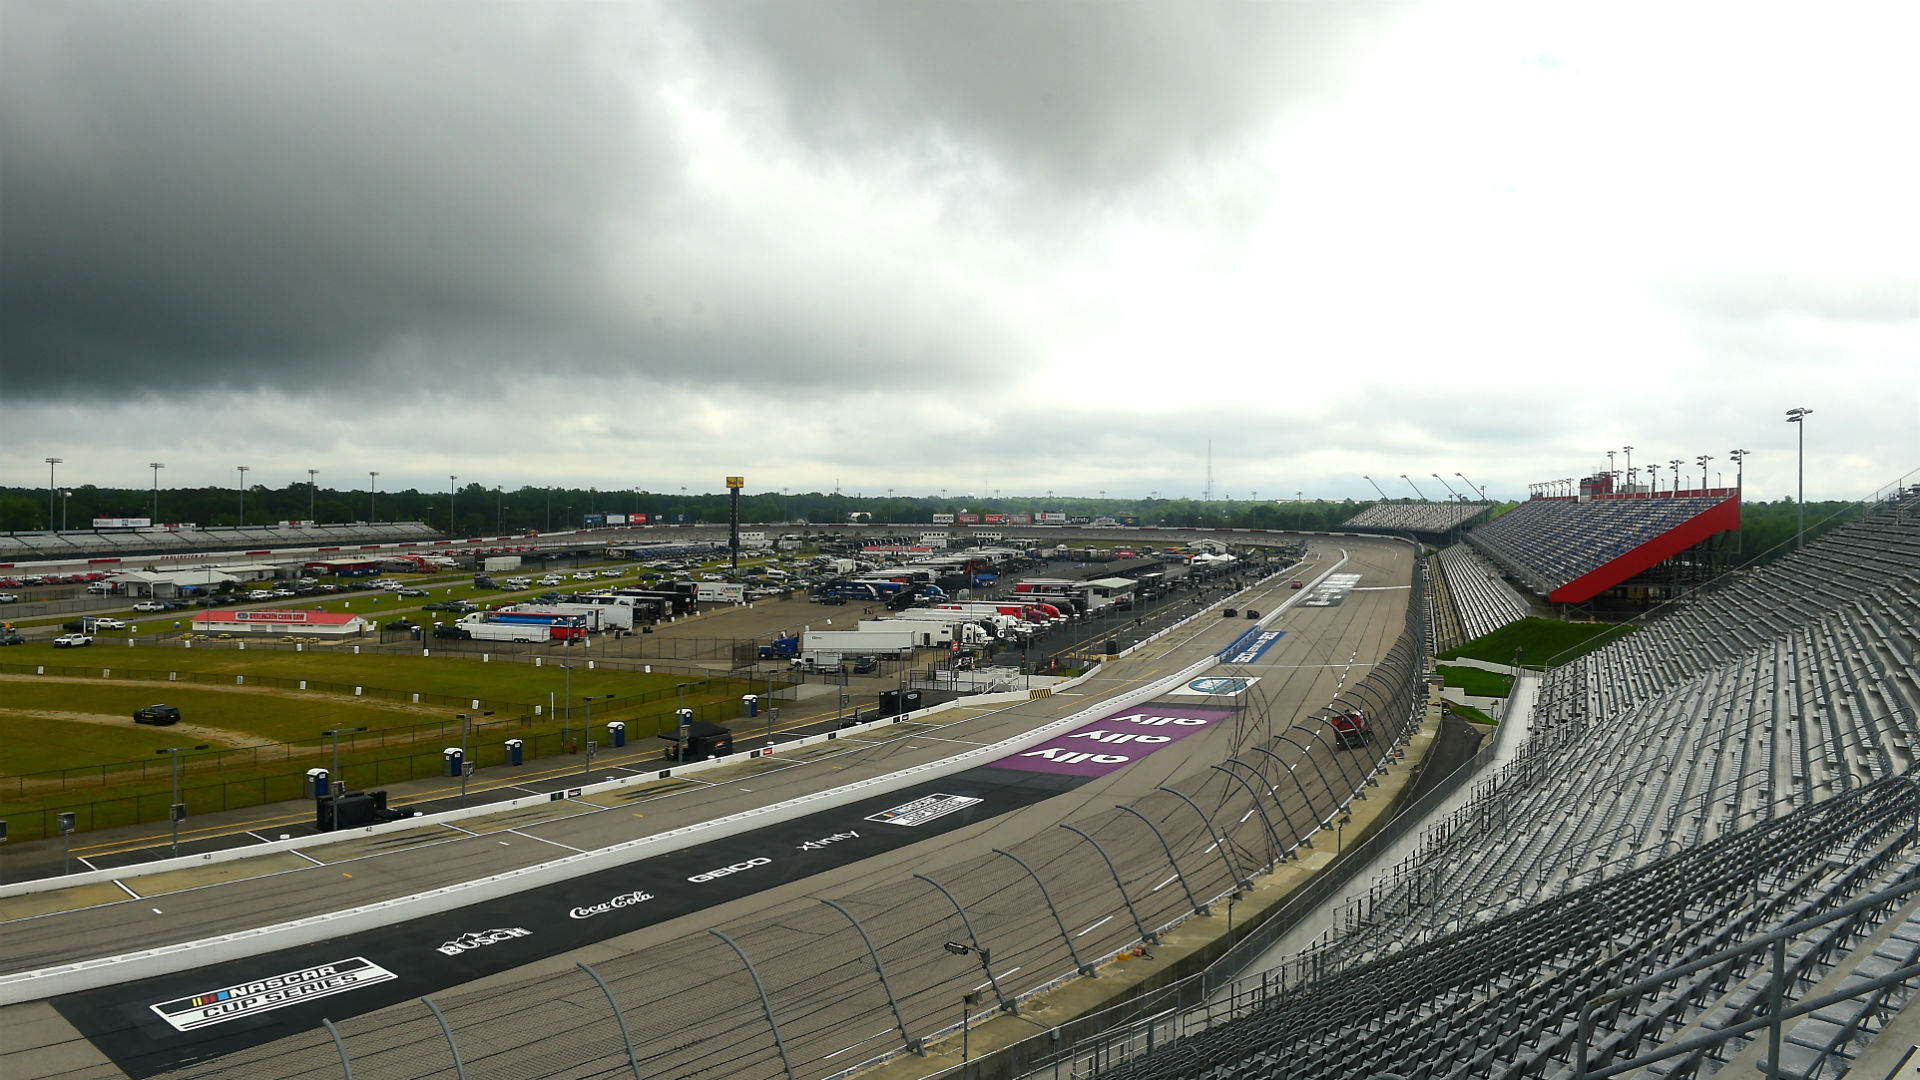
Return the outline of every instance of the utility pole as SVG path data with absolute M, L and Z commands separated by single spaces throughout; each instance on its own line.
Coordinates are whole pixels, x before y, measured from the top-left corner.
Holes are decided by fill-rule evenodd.
M 455 516 L 455 498 L 456 490 L 454 486 L 458 476 L 449 474 L 450 488 L 449 513 L 449 539 L 456 536 Z
M 157 481 L 158 471 L 166 466 L 162 462 L 150 462 L 149 466 L 153 471 L 153 489 L 151 519 L 156 525 L 160 519 L 157 510 Z
M 184 805 L 180 802 L 179 785 L 179 761 L 178 754 L 184 751 L 197 751 L 209 749 L 208 743 L 189 747 L 176 747 L 156 750 L 155 754 L 169 754 L 172 768 L 172 797 L 169 809 L 172 831 L 172 840 L 171 855 L 178 856 L 178 845 L 179 823 L 184 817 Z
M 375 519 L 375 492 L 379 471 L 369 470 L 370 479 L 369 488 L 369 515 L 368 520 L 371 524 Z
M 308 468 L 310 491 L 309 522 L 316 520 L 315 501 L 317 490 L 317 469 Z
M 237 468 L 239 475 L 239 518 L 238 525 L 244 528 L 244 513 L 245 475 L 250 470 L 250 466 L 240 465 Z

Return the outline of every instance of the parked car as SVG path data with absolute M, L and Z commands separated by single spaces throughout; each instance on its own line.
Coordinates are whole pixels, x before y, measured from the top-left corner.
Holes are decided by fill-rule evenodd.
M 94 619 L 94 629 L 99 630 L 114 630 L 125 629 L 127 624 L 122 619 L 107 617 L 99 617 Z
M 92 645 L 92 637 L 82 633 L 67 633 L 54 638 L 53 643 L 56 648 L 63 648 L 87 646 Z
M 856 658 L 851 669 L 854 674 L 870 674 L 877 670 L 877 657 L 870 655 L 863 655 Z
M 181 715 L 178 707 L 164 704 L 153 704 L 135 711 L 132 716 L 137 723 L 165 726 L 177 723 Z
M 26 644 L 26 638 L 17 631 L 9 629 L 0 631 L 0 646 Z
M 418 628 L 417 624 L 406 618 L 402 617 L 393 620 L 385 624 L 384 629 L 388 631 L 411 631 Z
M 461 639 L 468 637 L 468 633 L 456 624 L 444 623 L 436 623 L 433 628 L 432 636 L 436 638 Z
M 608 568 L 601 571 L 599 577 L 606 578 L 616 578 L 622 576 L 625 571 L 615 568 Z
M 426 597 L 430 595 L 430 591 L 426 589 L 414 587 L 409 587 L 398 589 L 397 594 L 403 597 Z
M 168 606 L 162 602 L 154 600 L 148 600 L 139 602 L 133 605 L 133 610 L 139 612 L 158 612 L 166 610 Z
M 20 597 L 12 593 L 0 593 L 0 603 L 15 603 L 20 602 Z
M 577 571 L 571 577 L 577 581 L 590 581 L 594 580 L 595 576 L 591 571 Z

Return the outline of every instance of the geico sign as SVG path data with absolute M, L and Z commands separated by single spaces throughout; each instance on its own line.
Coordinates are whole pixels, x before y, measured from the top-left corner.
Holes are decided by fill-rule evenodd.
M 765 857 L 758 857 L 689 877 L 687 881 L 695 883 L 703 883 L 770 863 L 772 859 Z

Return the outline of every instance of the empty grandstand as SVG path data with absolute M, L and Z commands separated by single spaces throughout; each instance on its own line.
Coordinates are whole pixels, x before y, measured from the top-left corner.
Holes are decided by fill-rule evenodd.
M 1491 504 L 1483 502 L 1407 503 L 1382 502 L 1370 506 L 1343 524 L 1347 528 L 1396 530 L 1423 533 L 1445 534 L 1465 526 L 1489 512 Z
M 425 542 L 439 539 L 441 534 L 420 522 L 287 525 L 201 528 L 190 526 L 147 529 L 0 534 L 0 563 L 57 562 L 139 555 L 215 552 L 273 548 L 323 548 L 347 545 Z
M 1452 641 L 1436 636 L 1436 651 L 1443 652 L 1466 641 L 1479 638 L 1528 616 L 1528 603 L 1504 581 L 1494 565 L 1467 544 L 1456 544 L 1441 550 L 1436 557 L 1441 573 L 1436 580 L 1444 582 L 1445 603 L 1451 607 L 1457 629 Z
M 1431 825 L 1411 854 L 1353 895 L 1317 945 L 1235 985 L 1204 1007 L 1150 1018 L 1067 1052 L 1076 1073 L 1145 1078 L 1599 1076 L 1644 1069 L 1648 1075 L 1697 1076 L 1770 1064 L 1791 1077 L 1839 1076 L 1905 1002 L 1920 973 L 1920 788 L 1910 771 L 1920 734 L 1920 488 L 1866 507 L 1861 519 L 1764 570 L 1736 576 L 1672 609 L 1648 628 L 1543 675 L 1530 740 L 1452 814 Z
M 1521 583 L 1554 602 L 1582 603 L 1723 532 L 1739 528 L 1739 495 L 1733 489 L 1717 489 L 1657 497 L 1635 494 L 1532 498 L 1502 516 L 1467 533 L 1467 541 L 1496 562 Z

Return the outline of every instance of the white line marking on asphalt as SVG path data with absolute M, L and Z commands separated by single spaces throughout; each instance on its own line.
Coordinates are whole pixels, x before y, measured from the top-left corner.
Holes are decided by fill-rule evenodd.
M 262 836 L 257 832 L 250 830 L 246 830 L 245 835 L 252 836 L 264 842 L 270 842 L 267 837 Z
M 450 823 L 442 822 L 441 824 L 447 828 L 464 834 L 468 836 L 478 836 L 476 832 L 454 825 Z
M 87 866 L 89 870 L 95 870 L 100 869 L 84 857 L 75 857 L 76 861 L 80 861 L 83 865 Z
M 293 850 L 291 853 L 307 860 L 317 866 L 328 865 L 322 861 L 307 855 L 297 850 Z
M 1079 932 L 1076 936 L 1083 936 L 1102 925 L 1113 918 L 1113 915 L 1109 915 L 1096 922 Z
M 571 851 L 578 852 L 585 850 L 532 834 L 521 833 L 518 830 L 510 829 L 509 832 Z
M 977 992 L 993 985 L 993 981 L 989 980 L 973 988 L 973 992 Z M 997 977 L 1006 977 L 1021 969 L 1019 965 L 1007 971 L 999 973 Z
M 1156 892 L 1178 878 L 1178 874 L 1169 877 L 1154 887 L 1150 892 Z
M 126 892 L 129 897 L 137 899 L 141 896 L 117 878 L 112 882 Z

